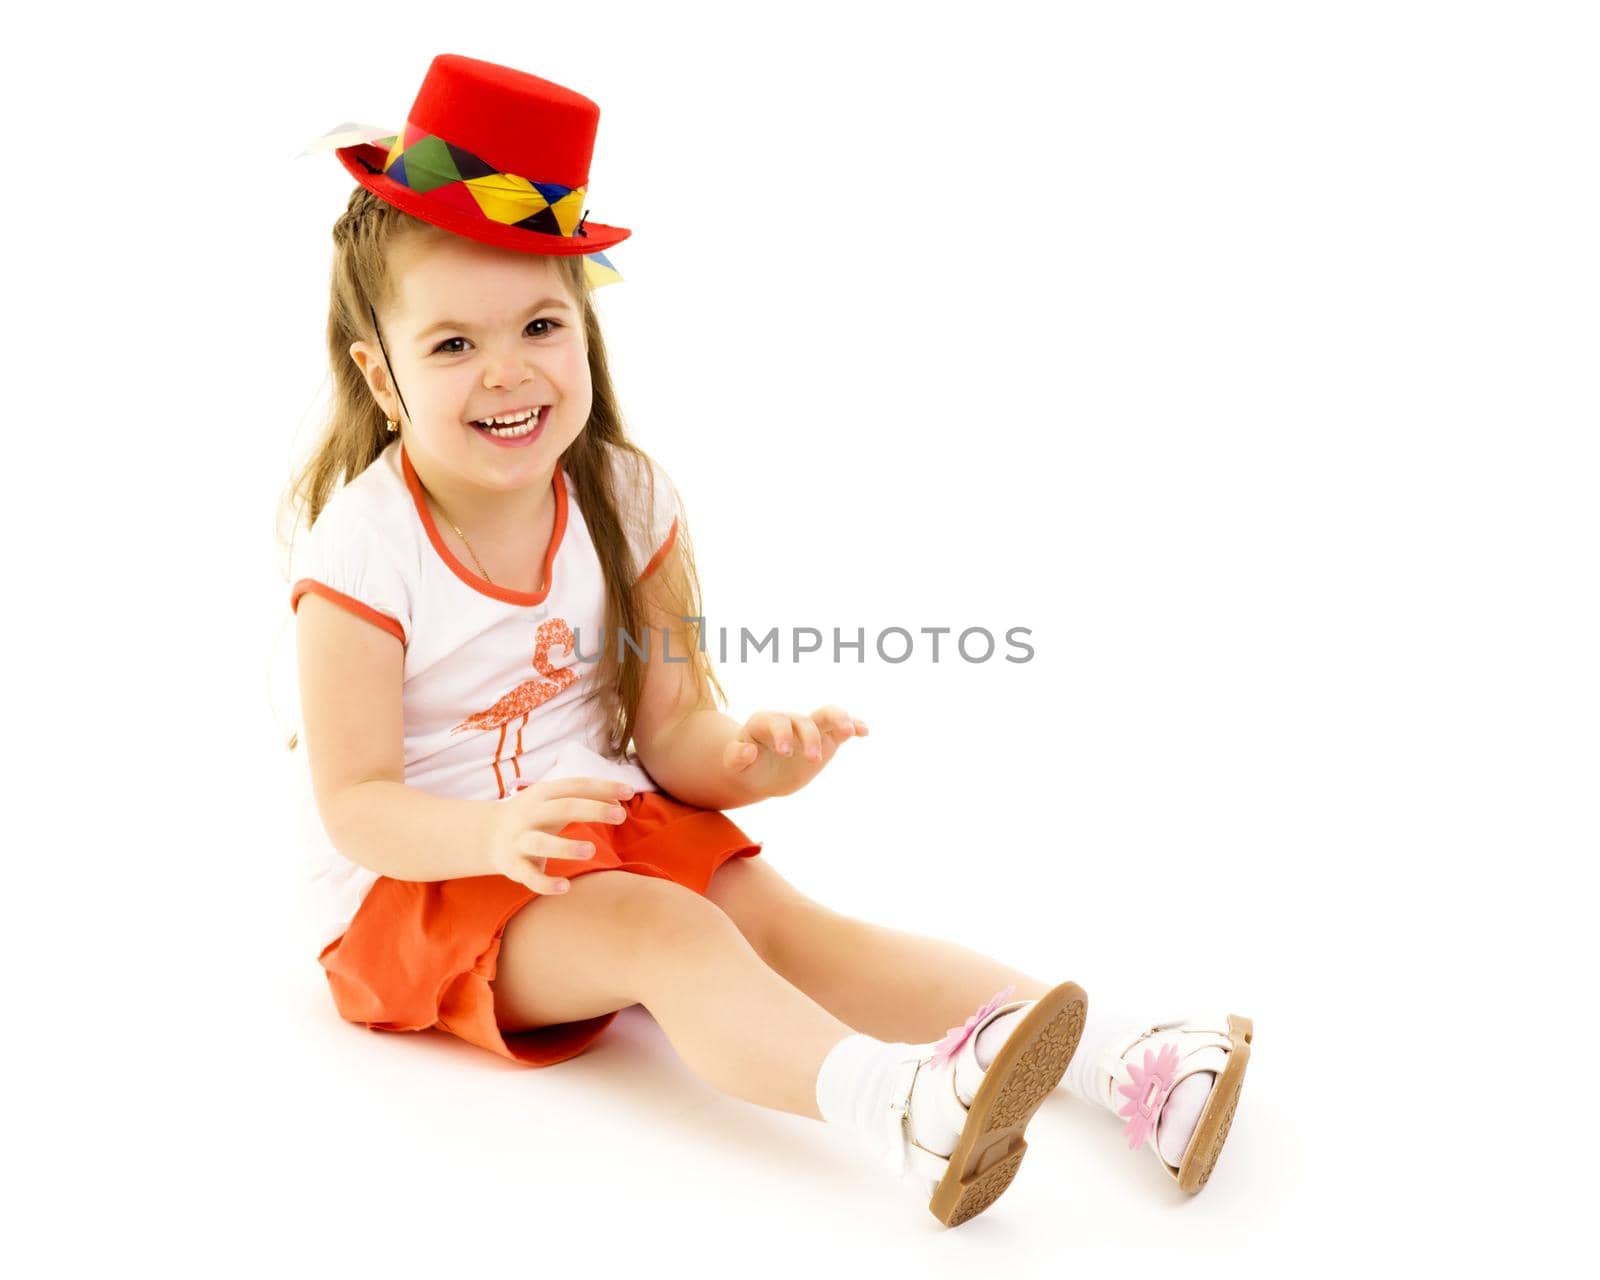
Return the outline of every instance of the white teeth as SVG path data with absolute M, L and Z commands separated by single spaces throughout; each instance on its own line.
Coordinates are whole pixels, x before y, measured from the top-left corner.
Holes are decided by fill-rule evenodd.
M 532 417 L 537 416 L 538 410 L 534 409 L 513 415 L 507 415 L 477 420 L 480 424 L 499 425 L 511 425 L 523 422 Z
M 497 437 L 511 439 L 528 435 L 537 428 L 537 413 L 516 426 L 504 427 L 482 427 L 480 423 L 480 428 Z
M 540 409 L 526 411 L 520 415 L 512 415 L 475 421 L 474 425 L 500 438 L 517 438 L 528 434 L 537 427 Z M 512 424 L 510 425 L 487 425 L 489 424 Z

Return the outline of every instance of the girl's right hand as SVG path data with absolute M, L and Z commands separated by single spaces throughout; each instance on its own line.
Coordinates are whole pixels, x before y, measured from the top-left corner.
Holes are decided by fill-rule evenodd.
M 548 780 L 532 784 L 518 783 L 519 790 L 495 803 L 487 823 L 486 858 L 489 873 L 502 875 L 541 893 L 563 893 L 571 881 L 544 874 L 547 859 L 583 860 L 594 856 L 592 843 L 562 838 L 557 833 L 573 822 L 607 822 L 618 824 L 626 819 L 626 810 L 620 802 L 633 796 L 633 789 L 628 783 L 594 778 L 575 777 Z

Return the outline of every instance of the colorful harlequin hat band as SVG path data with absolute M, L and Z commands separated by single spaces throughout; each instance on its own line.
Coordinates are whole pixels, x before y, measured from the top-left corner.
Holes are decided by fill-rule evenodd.
M 312 142 L 300 154 L 333 151 L 359 183 L 402 211 L 453 233 L 496 246 L 529 253 L 584 256 L 585 274 L 592 288 L 623 279 L 602 251 L 630 236 L 630 229 L 592 223 L 583 207 L 600 108 L 590 99 L 557 84 L 508 67 L 453 54 L 436 55 L 401 130 L 345 122 Z

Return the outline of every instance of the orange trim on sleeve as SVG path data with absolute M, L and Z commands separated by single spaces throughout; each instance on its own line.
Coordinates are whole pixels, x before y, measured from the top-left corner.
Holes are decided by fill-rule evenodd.
M 291 592 L 291 612 L 297 612 L 299 599 L 308 591 L 326 599 L 396 637 L 404 647 L 406 639 L 403 627 L 398 620 L 371 607 L 316 580 L 307 578 L 298 580 L 293 586 Z
M 635 583 L 642 581 L 656 571 L 664 560 L 675 542 L 679 519 L 675 516 L 666 538 L 639 575 Z

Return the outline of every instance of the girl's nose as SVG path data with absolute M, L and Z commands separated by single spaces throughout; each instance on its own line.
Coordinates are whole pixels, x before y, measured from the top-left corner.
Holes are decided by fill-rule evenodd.
M 492 359 L 485 365 L 484 384 L 486 389 L 500 388 L 505 389 L 522 387 L 538 378 L 539 372 L 536 363 L 523 354 Z

